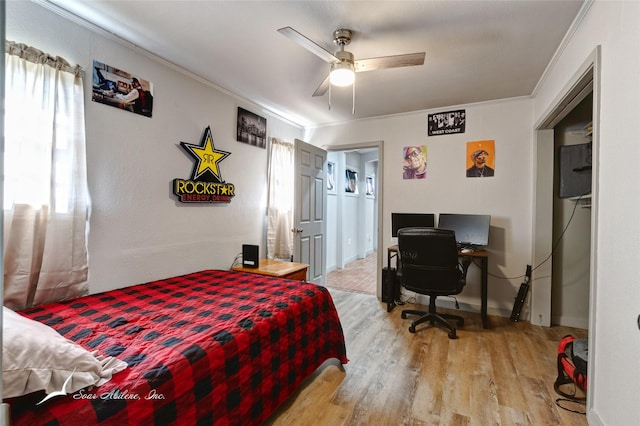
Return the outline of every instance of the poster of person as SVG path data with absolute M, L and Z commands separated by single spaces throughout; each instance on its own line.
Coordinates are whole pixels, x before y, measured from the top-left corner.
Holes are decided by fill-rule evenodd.
M 372 176 L 367 176 L 366 179 L 366 195 L 374 195 L 375 191 L 374 181 L 374 177 Z
M 482 141 L 467 142 L 466 157 L 466 177 L 490 177 L 494 176 L 495 170 L 495 149 L 493 140 L 486 140 Z
M 428 114 L 428 136 L 451 134 L 464 133 L 466 125 L 466 115 L 465 110 L 458 110 L 452 111 L 432 114 Z
M 146 116 L 151 118 L 153 109 L 153 84 L 147 80 L 98 61 L 93 60 L 93 78 L 92 101 L 108 105 Z
M 238 106 L 237 121 L 237 141 L 245 143 L 262 148 L 266 148 L 266 118 L 261 117 Z
M 357 194 L 358 193 L 357 182 L 357 172 L 353 170 L 349 169 L 346 170 L 345 181 L 345 192 Z
M 423 179 L 426 177 L 427 161 L 427 157 L 426 146 L 422 145 L 423 146 L 409 146 L 403 148 L 403 156 L 404 160 L 403 169 L 403 179 Z
M 335 193 L 336 189 L 335 184 L 335 164 L 332 162 L 328 162 L 327 165 L 327 190 L 332 193 Z

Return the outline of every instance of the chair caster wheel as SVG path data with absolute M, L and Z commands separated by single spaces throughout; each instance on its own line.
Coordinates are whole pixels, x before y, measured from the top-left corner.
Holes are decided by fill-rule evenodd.
M 406 313 L 404 312 L 401 313 L 401 318 L 404 319 L 408 318 L 407 317 Z
M 414 333 L 416 332 L 415 327 L 416 326 L 411 325 L 409 328 L 410 333 Z
M 452 330 L 454 331 L 450 331 L 448 334 L 449 339 L 457 339 L 456 330 Z

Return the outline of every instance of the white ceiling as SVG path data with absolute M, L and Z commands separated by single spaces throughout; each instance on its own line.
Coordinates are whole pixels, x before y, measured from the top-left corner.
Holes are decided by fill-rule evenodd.
M 581 7 L 583 0 L 521 1 L 454 1 L 189 1 L 46 0 L 190 72 L 300 125 L 307 126 L 527 95 L 531 94 Z M 276 31 L 288 25 L 331 52 L 336 51 L 331 33 L 340 27 L 353 30 L 353 42 L 346 48 L 358 59 L 426 51 L 425 65 L 372 71 L 357 74 L 355 90 L 355 114 L 352 116 L 352 92 L 350 88 L 332 88 L 331 110 L 328 95 L 312 97 L 314 91 L 327 75 L 329 64 Z M 109 64 L 121 67 L 135 74 L 134 64 Z

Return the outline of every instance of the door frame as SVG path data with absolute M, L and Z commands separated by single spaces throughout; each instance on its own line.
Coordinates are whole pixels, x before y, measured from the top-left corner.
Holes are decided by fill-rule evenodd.
M 600 69 L 600 47 L 598 46 L 588 57 L 534 127 L 536 134 L 534 149 L 535 160 L 534 179 L 532 259 L 534 265 L 540 265 L 552 255 L 553 243 L 552 238 L 553 210 L 552 206 L 553 196 L 553 174 L 548 172 L 553 169 L 554 148 L 553 128 L 589 94 L 593 92 L 593 132 L 592 141 L 593 145 L 591 250 L 590 261 L 591 265 L 590 282 L 590 329 L 595 315 L 595 282 L 596 276 L 595 247 L 597 247 L 597 199 L 599 132 L 599 113 L 600 95 L 599 91 Z M 532 286 L 530 323 L 547 327 L 551 325 L 551 265 L 547 262 L 541 267 L 534 269 L 532 277 L 536 284 Z
M 536 156 L 534 174 L 534 180 L 532 260 L 536 265 L 551 257 L 554 244 L 552 240 L 553 212 L 552 204 L 553 190 L 553 176 L 549 177 L 549 170 L 553 170 L 554 141 L 552 128 L 589 94 L 593 92 L 592 131 L 592 166 L 592 187 L 590 267 L 589 310 L 589 346 L 596 347 L 595 334 L 597 295 L 598 284 L 597 279 L 598 216 L 599 196 L 598 190 L 599 172 L 599 160 L 598 156 L 600 143 L 599 132 L 601 87 L 601 46 L 598 45 L 590 54 L 535 125 L 534 155 Z M 533 274 L 531 313 L 530 323 L 537 325 L 550 326 L 551 316 L 551 265 L 546 264 Z M 590 379 L 587 395 L 587 413 L 593 410 L 593 395 L 595 383 Z M 589 376 L 593 378 L 595 351 L 591 350 L 588 355 Z M 547 168 L 550 160 L 551 169 Z
M 377 206 L 377 215 L 376 242 L 376 297 L 381 300 L 382 290 L 382 264 L 384 266 L 386 249 L 383 244 L 382 238 L 383 232 L 383 224 L 384 176 L 384 140 L 339 145 L 323 146 L 321 147 L 330 152 L 350 151 L 359 149 L 374 148 L 378 148 L 378 175 L 376 176 Z

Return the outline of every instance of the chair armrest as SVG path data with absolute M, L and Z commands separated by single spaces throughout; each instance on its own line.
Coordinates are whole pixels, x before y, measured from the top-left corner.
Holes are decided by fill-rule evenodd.
M 467 273 L 469 267 L 472 262 L 472 258 L 469 256 L 464 256 L 459 264 L 461 269 L 462 279 L 466 280 Z

